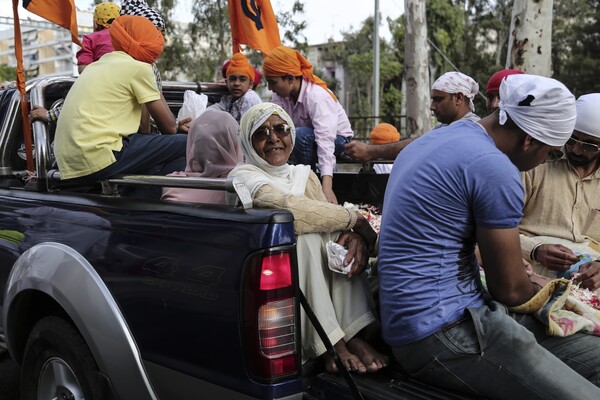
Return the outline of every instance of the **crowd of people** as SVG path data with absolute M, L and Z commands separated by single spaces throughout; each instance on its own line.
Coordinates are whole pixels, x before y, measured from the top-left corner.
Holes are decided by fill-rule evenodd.
M 336 96 L 313 71 L 313 67 L 299 51 L 280 45 L 263 58 L 262 73 L 238 52 L 223 67 L 222 73 L 229 93 L 194 120 L 176 121 L 165 100 L 155 62 L 163 50 L 164 21 L 142 0 L 123 1 L 122 9 L 110 2 L 97 5 L 93 33 L 84 38 L 78 57 L 80 73 L 59 110 L 32 109 L 30 119 L 56 123 L 55 153 L 62 180 L 71 181 L 98 181 L 123 173 L 213 178 L 238 177 L 247 187 L 255 207 L 287 209 L 294 217 L 300 286 L 346 368 L 357 373 L 376 372 L 394 362 L 401 370 L 420 380 L 454 391 L 491 398 L 523 398 L 600 399 L 600 337 L 580 332 L 566 337 L 549 336 L 535 316 L 510 311 L 533 298 L 551 279 L 563 276 L 590 290 L 600 290 L 600 115 L 600 93 L 586 94 L 577 99 L 560 81 L 508 69 L 494 73 L 486 84 L 486 117 L 477 116 L 473 100 L 480 88 L 472 78 L 455 70 L 441 75 L 431 87 L 431 111 L 439 123 L 422 137 L 401 140 L 396 126 L 383 123 L 373 128 L 369 143 L 354 140 L 351 124 Z M 393 164 L 375 163 L 377 172 L 389 174 L 379 238 L 363 214 L 339 205 L 332 185 L 337 160 L 363 161 L 395 160 Z M 337 373 L 339 367 L 326 352 L 325 344 L 301 313 L 303 361 L 322 358 L 325 370 Z M 215 190 L 163 188 L 162 200 L 225 204 L 225 195 Z M 370 257 L 378 255 L 380 310 L 374 306 L 364 272 Z M 328 266 L 328 246 L 331 241 L 347 248 L 343 261 L 347 274 L 334 273 Z M 388 349 L 377 348 L 363 338 L 365 329 L 379 325 Z M 269 102 L 263 102 L 254 90 L 263 76 L 273 94 Z M 591 258 L 573 270 L 583 254 Z

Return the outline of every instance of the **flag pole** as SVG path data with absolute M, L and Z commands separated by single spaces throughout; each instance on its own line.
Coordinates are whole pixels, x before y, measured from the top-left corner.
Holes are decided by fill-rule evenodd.
M 17 87 L 21 95 L 21 103 L 20 101 L 23 130 L 27 167 L 28 171 L 34 173 L 31 125 L 28 116 L 29 112 L 28 108 L 25 83 L 26 83 L 23 62 L 22 39 L 18 9 L 19 0 L 13 0 L 14 37 L 15 55 L 17 66 Z

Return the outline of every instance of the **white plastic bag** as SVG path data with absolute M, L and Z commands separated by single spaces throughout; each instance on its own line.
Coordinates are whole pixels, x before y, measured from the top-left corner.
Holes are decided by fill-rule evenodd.
M 177 118 L 178 120 L 182 120 L 190 117 L 194 120 L 206 109 L 208 102 L 208 97 L 204 94 L 199 94 L 191 90 L 186 90 L 184 93 L 184 97 L 183 104 L 178 113 Z
M 328 241 L 327 246 L 326 244 L 327 249 L 328 263 L 329 269 L 335 272 L 343 274 L 348 274 L 351 270 L 354 260 L 353 260 L 346 266 L 344 266 L 344 258 L 346 257 L 347 251 L 344 247 L 332 241 Z

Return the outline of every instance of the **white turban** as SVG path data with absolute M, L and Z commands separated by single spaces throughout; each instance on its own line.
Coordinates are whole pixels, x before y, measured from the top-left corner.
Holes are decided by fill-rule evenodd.
M 444 74 L 435 81 L 432 87 L 432 90 L 438 90 L 449 94 L 461 93 L 469 99 L 469 108 L 473 113 L 475 109 L 473 99 L 479 90 L 479 86 L 477 82 L 470 77 L 460 72 L 452 71 L 454 72 L 448 72 Z
M 582 95 L 577 99 L 576 104 L 577 116 L 575 126 L 575 130 L 588 135 L 600 138 L 600 93 L 591 93 L 593 94 Z
M 502 82 L 499 91 L 500 96 L 499 109 L 500 107 L 499 123 L 504 126 L 509 116 L 515 124 L 531 137 L 551 146 L 563 146 L 572 134 L 575 124 L 576 112 L 574 95 L 561 83 L 554 79 L 540 76 L 525 74 L 507 76 Z

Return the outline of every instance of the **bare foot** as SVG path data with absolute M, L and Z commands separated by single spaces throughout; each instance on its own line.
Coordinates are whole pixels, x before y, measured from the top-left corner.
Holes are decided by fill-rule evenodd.
M 367 372 L 375 372 L 387 366 L 389 361 L 388 357 L 375 350 L 372 346 L 360 338 L 354 337 L 346 343 L 347 349 L 358 357 L 365 367 Z
M 361 361 L 359 357 L 351 353 L 346 346 L 346 344 L 343 339 L 335 343 L 334 347 L 343 364 L 347 370 L 354 372 L 363 373 L 367 372 L 367 368 L 365 366 Z M 335 373 L 340 372 L 333 358 L 327 352 L 323 356 L 325 364 L 325 367 L 328 372 Z

